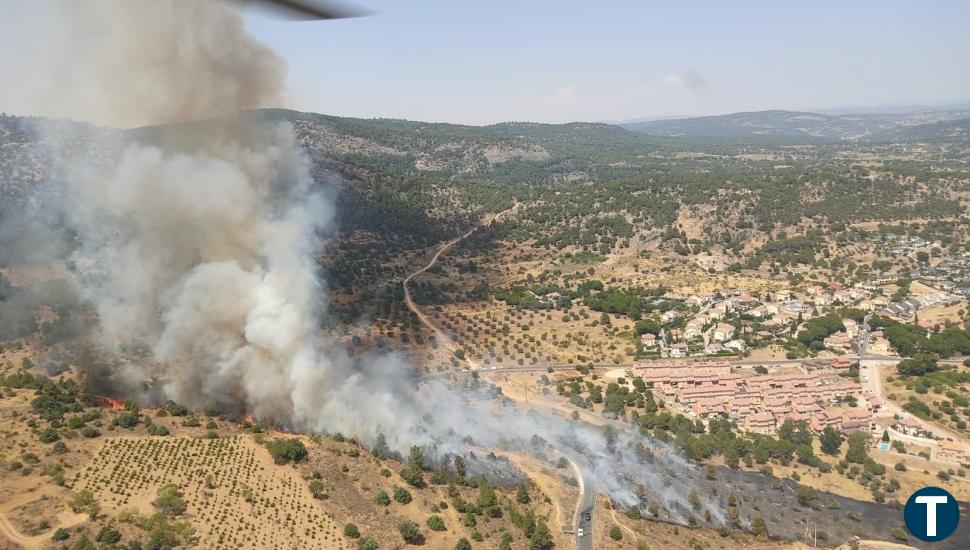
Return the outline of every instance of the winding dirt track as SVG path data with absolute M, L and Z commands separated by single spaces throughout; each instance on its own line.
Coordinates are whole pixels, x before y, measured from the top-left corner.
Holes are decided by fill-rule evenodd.
M 488 225 L 502 216 L 517 209 L 518 203 L 507 209 L 487 218 L 480 224 L 462 235 L 440 245 L 432 257 L 428 264 L 407 276 L 403 281 L 404 298 L 406 306 L 417 316 L 419 320 L 435 334 L 436 340 L 450 352 L 454 352 L 457 348 L 453 341 L 423 313 L 413 300 L 410 290 L 409 285 L 413 278 L 429 270 L 437 263 L 441 256 L 458 243 L 471 235 L 480 228 Z M 585 468 L 581 467 L 579 461 L 585 462 L 584 458 L 569 449 L 560 449 L 578 475 L 580 493 L 573 519 L 575 525 L 583 526 L 587 531 L 585 536 L 577 539 L 577 548 L 581 550 L 593 550 L 592 522 L 586 522 L 582 516 L 587 510 L 591 516 L 595 513 L 595 489 L 592 489 L 591 476 L 588 472 L 593 468 L 586 463 Z M 465 358 L 472 369 L 481 367 L 470 358 Z
M 462 235 L 440 245 L 427 265 L 412 273 L 403 280 L 404 300 L 407 307 L 418 317 L 419 321 L 431 330 L 435 335 L 436 341 L 450 352 L 454 352 L 457 348 L 451 338 L 435 325 L 431 321 L 421 310 L 413 300 L 409 285 L 413 278 L 431 269 L 438 261 L 440 257 L 455 245 L 472 234 L 479 229 L 490 224 L 504 215 L 517 209 L 520 204 L 516 204 L 505 210 L 487 217 L 479 224 Z M 468 362 L 471 367 L 479 366 L 468 358 Z
M 12 525 L 4 513 L 0 513 L 0 532 L 5 538 L 27 550 L 41 549 L 47 546 L 51 539 L 53 532 L 60 528 L 69 528 L 82 523 L 88 518 L 82 514 L 75 514 L 68 512 L 62 512 L 58 517 L 59 523 L 46 532 L 42 534 L 34 536 L 28 536 L 21 533 Z

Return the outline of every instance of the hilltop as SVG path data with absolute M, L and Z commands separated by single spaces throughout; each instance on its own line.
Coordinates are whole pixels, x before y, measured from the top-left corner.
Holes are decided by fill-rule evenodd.
M 677 137 L 693 139 L 722 139 L 764 143 L 773 142 L 822 143 L 844 141 L 871 141 L 875 142 L 902 141 L 906 142 L 937 138 L 944 128 L 937 125 L 970 118 L 970 110 L 924 111 L 901 114 L 823 114 L 811 112 L 769 110 L 763 111 L 735 113 L 723 115 L 636 122 L 622 125 L 627 129 L 658 137 Z M 966 134 L 948 134 L 950 138 L 965 139 Z

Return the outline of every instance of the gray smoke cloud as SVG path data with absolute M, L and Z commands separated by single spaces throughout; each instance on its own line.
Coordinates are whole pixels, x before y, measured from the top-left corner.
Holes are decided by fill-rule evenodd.
M 280 57 L 246 32 L 242 19 L 234 7 L 217 0 L 58 0 L 65 45 L 57 55 L 55 73 L 60 75 L 59 84 L 67 87 L 69 94 L 58 94 L 59 101 L 67 101 L 72 116 L 102 124 L 124 127 L 202 119 L 235 113 L 242 110 L 279 105 L 287 67 Z
M 683 487 L 696 472 L 679 459 L 662 459 L 664 467 L 644 468 L 631 450 L 638 441 L 656 449 L 656 457 L 671 455 L 658 443 L 623 433 L 616 448 L 608 448 L 598 430 L 562 419 L 522 411 L 433 380 L 417 385 L 407 365 L 394 353 L 357 359 L 320 339 L 320 322 L 326 315 L 326 290 L 317 272 L 316 258 L 330 228 L 334 208 L 314 180 L 289 126 L 236 115 L 243 110 L 275 104 L 281 94 L 286 67 L 279 58 L 245 32 L 239 13 L 228 4 L 199 0 L 87 0 L 62 4 L 69 45 L 62 60 L 79 116 L 120 127 L 206 119 L 204 123 L 178 124 L 110 141 L 103 155 L 78 154 L 54 127 L 45 135 L 66 185 L 61 210 L 76 239 L 71 255 L 82 297 L 98 312 L 100 345 L 119 350 L 136 343 L 151 351 L 149 360 L 121 363 L 108 374 L 136 395 L 149 381 L 168 398 L 197 409 L 215 403 L 291 429 L 322 433 L 343 432 L 372 447 L 383 434 L 390 449 L 404 454 L 411 445 L 424 445 L 438 455 L 466 452 L 466 435 L 485 447 L 538 435 L 549 441 L 568 441 L 593 461 L 598 486 L 626 506 L 639 501 L 632 488 L 639 483 L 657 487 L 659 499 L 686 507 Z
M 309 166 L 288 126 L 237 114 L 247 109 L 274 104 L 281 95 L 286 66 L 277 56 L 247 34 L 235 6 L 209 0 L 98 0 L 61 5 L 70 40 L 63 64 L 78 96 L 80 116 L 124 126 L 207 119 L 201 122 L 156 127 L 110 141 L 102 156 L 78 155 L 54 126 L 44 133 L 67 185 L 62 211 L 78 242 L 69 260 L 76 268 L 82 296 L 98 312 L 100 346 L 117 351 L 138 343 L 151 351 L 150 361 L 126 361 L 109 374 L 134 396 L 147 384 L 162 388 L 162 396 L 198 409 L 213 403 L 291 429 L 316 432 L 344 432 L 372 445 L 383 432 L 394 451 L 406 451 L 411 444 L 432 444 L 435 436 L 422 419 L 436 406 L 419 406 L 409 368 L 394 354 L 352 360 L 343 350 L 320 339 L 320 320 L 326 316 L 326 290 L 314 262 L 331 226 L 334 206 L 309 175 Z

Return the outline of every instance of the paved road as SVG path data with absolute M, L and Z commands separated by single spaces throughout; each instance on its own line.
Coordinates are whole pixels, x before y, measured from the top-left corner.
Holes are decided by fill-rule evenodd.
M 491 373 L 504 373 L 576 370 L 581 365 L 573 364 L 540 364 L 542 365 L 519 366 L 504 366 L 484 367 L 470 370 L 449 372 L 433 373 L 426 376 L 430 378 L 457 375 L 468 375 L 476 372 L 480 374 Z M 766 366 L 791 366 L 803 363 L 806 359 L 751 360 L 746 359 L 729 361 L 732 366 L 741 367 Z M 853 360 L 868 361 L 883 364 L 894 364 L 900 361 L 900 357 L 868 354 L 864 356 L 854 355 L 843 356 Z M 627 369 L 635 367 L 636 363 L 620 363 L 618 364 L 600 364 L 586 365 L 595 370 Z M 938 361 L 945 364 L 961 364 L 966 357 L 959 357 Z M 701 360 L 712 358 L 695 358 Z
M 869 314 L 864 317 L 863 324 L 863 331 L 860 337 L 857 356 L 865 356 L 870 341 L 871 329 L 869 323 L 873 315 Z
M 561 454 L 569 460 L 577 471 L 580 490 L 579 498 L 574 516 L 574 527 L 576 535 L 576 542 L 577 550 L 592 550 L 594 546 L 593 525 L 595 518 L 596 498 L 597 490 L 592 472 L 594 468 L 582 454 L 560 443 L 557 447 Z M 581 528 L 584 536 L 578 536 Z
M 881 369 L 892 364 L 881 363 L 877 361 L 861 360 L 860 365 L 860 377 L 866 379 L 864 385 L 865 391 L 882 399 L 884 403 L 883 410 L 877 415 L 882 417 L 895 416 L 902 418 L 910 418 L 919 423 L 923 430 L 942 440 L 947 440 L 962 445 L 964 449 L 970 451 L 970 445 L 963 436 L 940 425 L 926 421 L 909 413 L 896 404 L 887 399 L 882 382 Z

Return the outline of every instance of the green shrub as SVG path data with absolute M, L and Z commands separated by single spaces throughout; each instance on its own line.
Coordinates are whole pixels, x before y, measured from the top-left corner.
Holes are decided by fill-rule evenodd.
M 419 526 L 415 521 L 407 520 L 399 524 L 399 531 L 404 542 L 410 544 L 416 544 L 422 541 L 422 537 Z
M 308 455 L 307 449 L 300 439 L 294 438 L 279 438 L 267 443 L 266 446 L 274 460 L 276 464 L 298 463 L 303 462 L 307 459 Z
M 436 515 L 431 515 L 428 519 L 426 523 L 429 528 L 433 531 L 442 531 L 446 530 L 446 528 L 443 520 L 440 516 Z
M 157 498 L 152 504 L 163 513 L 172 516 L 178 516 L 185 512 L 186 508 L 186 504 L 178 487 L 173 484 L 167 484 L 159 489 Z
M 394 486 L 394 500 L 399 503 L 404 504 L 409 504 L 412 500 L 412 496 L 408 490 L 404 488 L 399 486 Z

